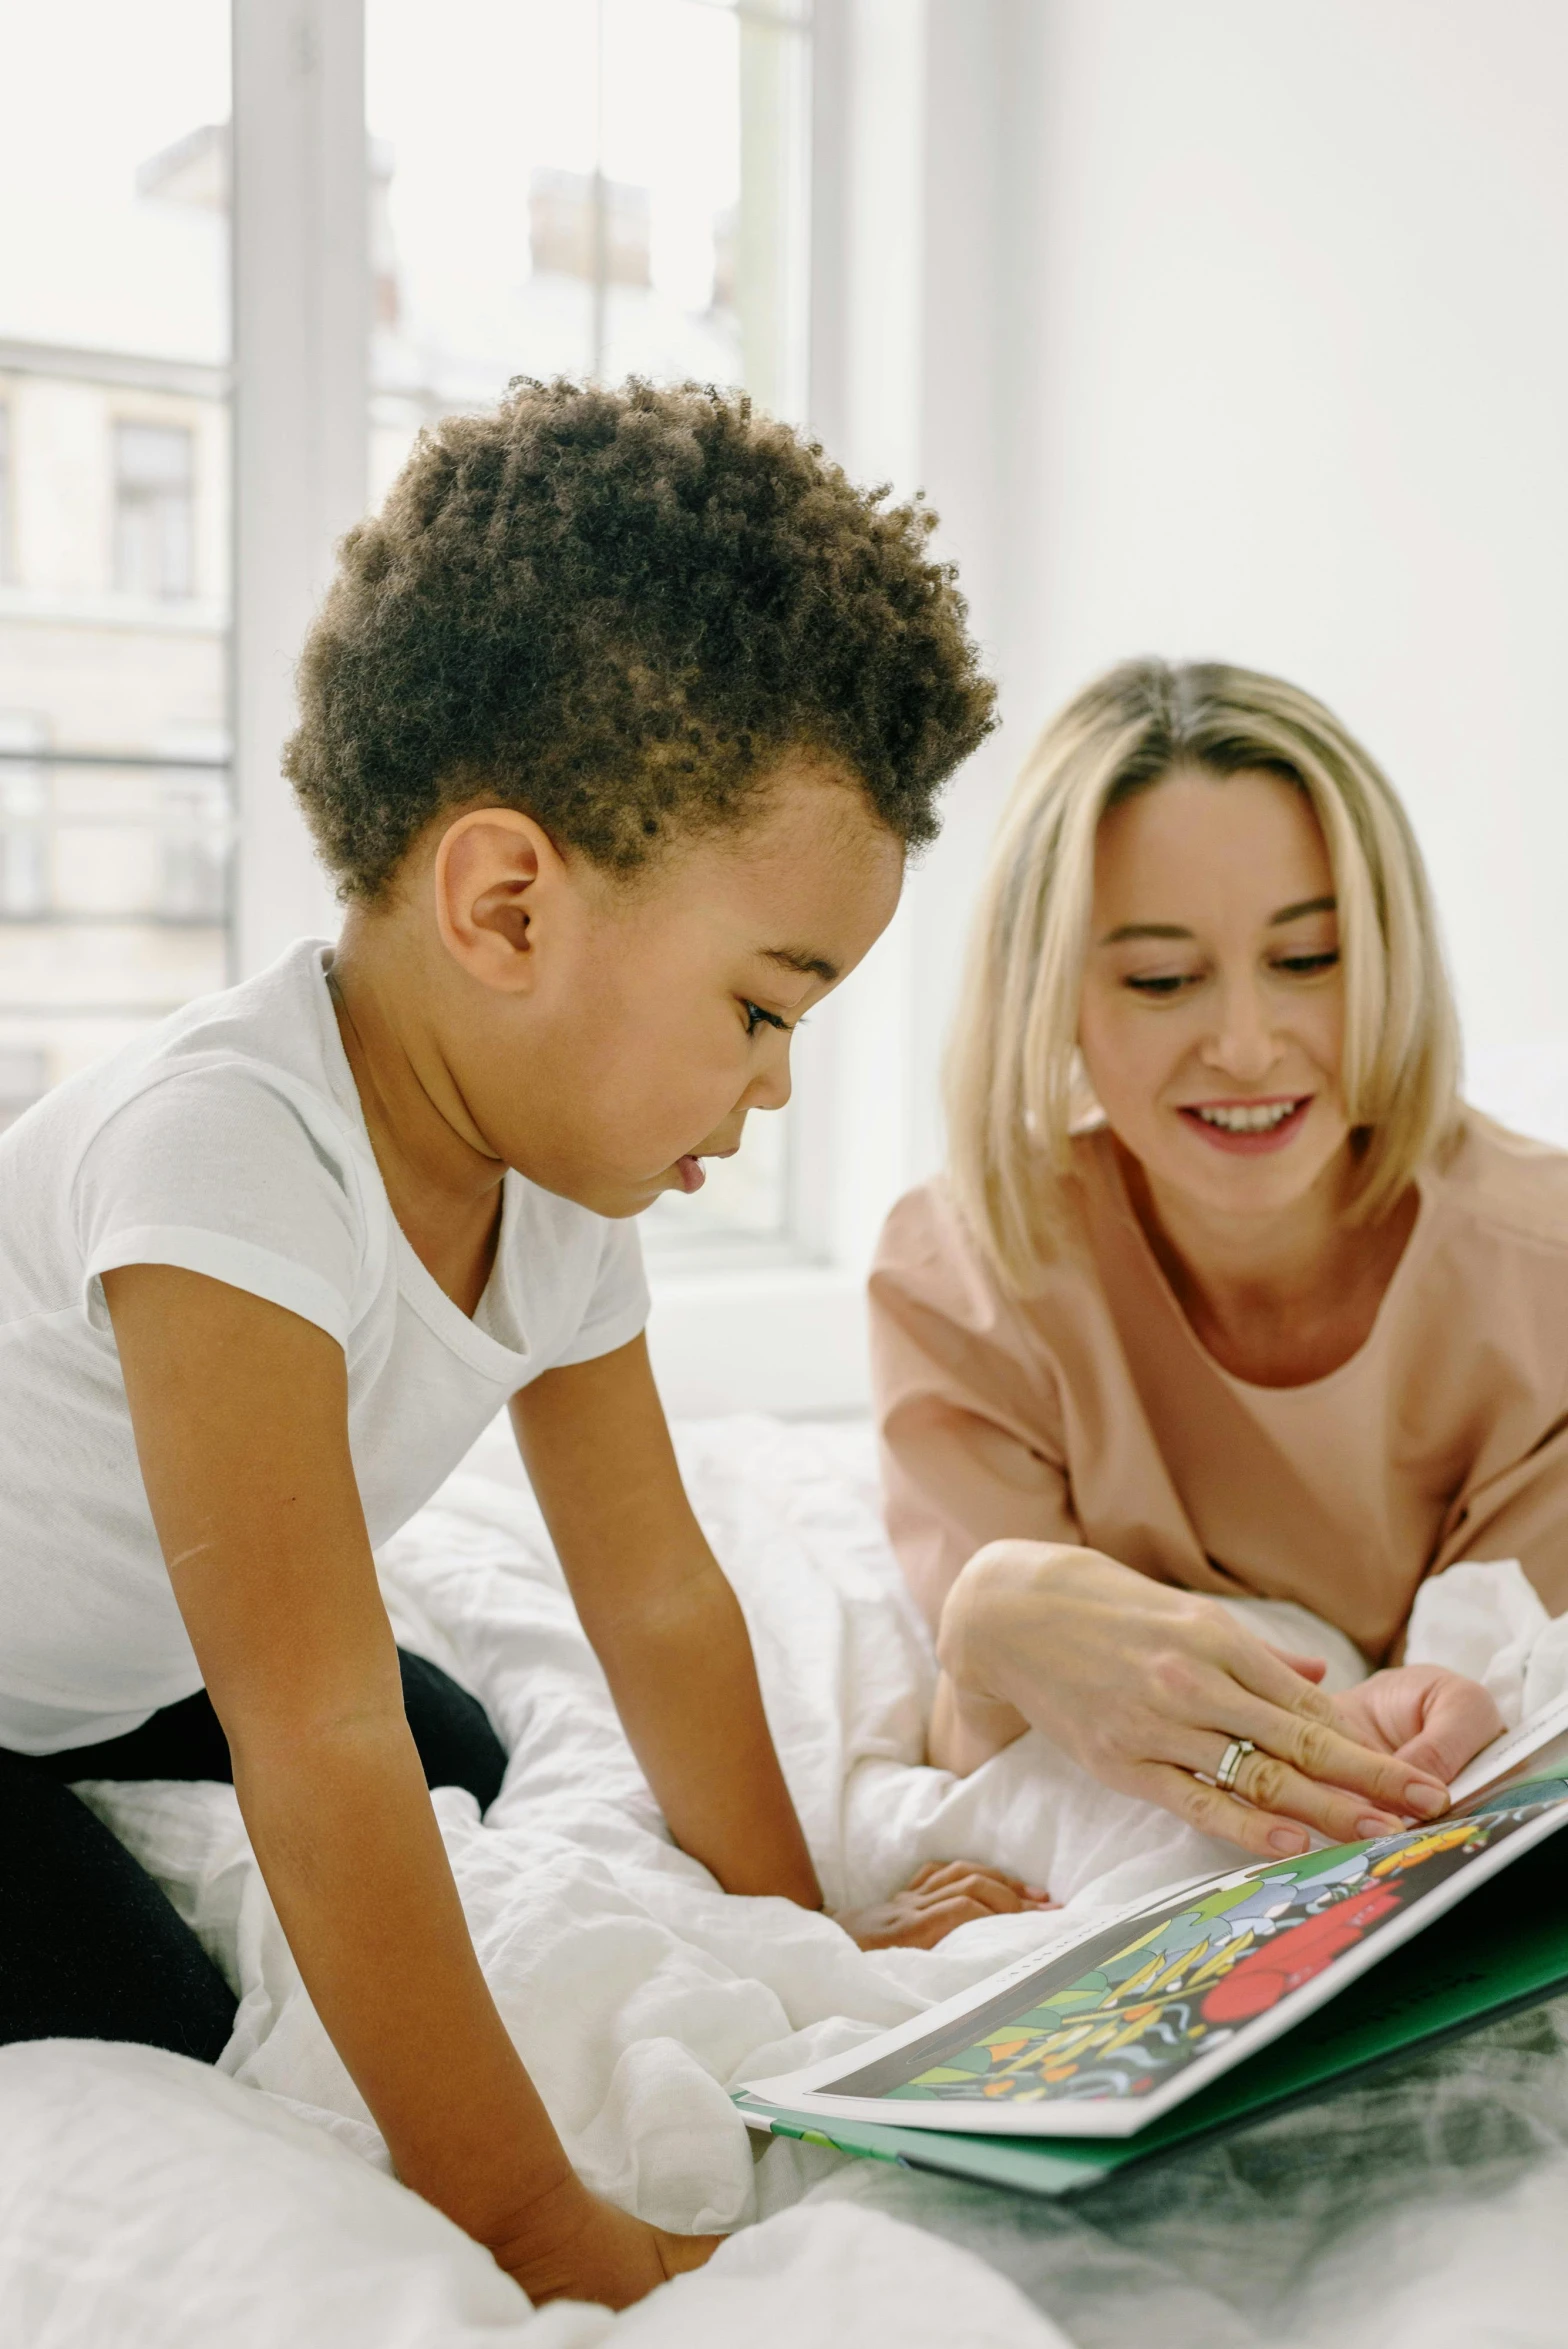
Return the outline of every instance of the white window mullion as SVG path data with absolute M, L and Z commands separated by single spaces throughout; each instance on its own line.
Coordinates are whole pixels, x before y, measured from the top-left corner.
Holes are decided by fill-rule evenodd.
M 363 0 L 233 0 L 233 254 L 235 610 L 234 631 L 235 777 L 238 818 L 237 961 L 241 976 L 263 966 L 293 938 L 332 924 L 330 896 L 278 762 L 294 720 L 294 669 L 309 621 L 330 578 L 336 541 L 364 510 L 367 480 L 370 283 L 365 116 Z

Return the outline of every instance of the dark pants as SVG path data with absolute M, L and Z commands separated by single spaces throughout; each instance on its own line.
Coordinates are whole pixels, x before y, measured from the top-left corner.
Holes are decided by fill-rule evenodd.
M 233 1781 L 228 1743 L 204 1690 L 119 1738 L 62 1754 L 29 1758 L 0 1749 L 0 2044 L 56 2036 L 127 2041 L 158 2046 L 208 2062 L 216 2061 L 230 2035 L 237 2002 L 224 1979 L 157 1884 L 69 1787 L 77 1779 Z M 405 1709 L 429 1786 L 465 1786 L 486 1809 L 500 1788 L 507 1758 L 481 1706 L 439 1669 L 399 1650 Z

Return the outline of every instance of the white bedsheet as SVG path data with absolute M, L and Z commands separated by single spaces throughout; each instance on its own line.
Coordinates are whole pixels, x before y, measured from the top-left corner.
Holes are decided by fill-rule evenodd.
M 1399 2079 L 1123 2182 L 1072 2208 L 1042 2208 L 781 2142 L 757 2150 L 727 2101 L 731 2082 L 804 2064 L 881 2030 L 1063 1928 L 1049 1917 L 976 1924 L 931 1953 L 862 1954 L 834 1927 L 783 1902 L 731 1900 L 671 1845 L 629 1755 L 519 1472 L 489 1443 L 383 1557 L 383 1580 L 400 1635 L 480 1693 L 513 1754 L 505 1789 L 482 1826 L 468 1797 L 446 1792 L 436 1802 L 477 1947 L 502 2011 L 583 2175 L 616 2200 L 676 2229 L 742 2229 L 709 2268 L 620 2319 L 573 2308 L 534 2313 L 481 2252 L 391 2181 L 379 2137 L 304 1996 L 227 1789 L 158 1785 L 97 1789 L 91 1797 L 174 1897 L 243 1996 L 219 2075 L 149 2051 L 44 2045 L 0 2052 L 0 2343 L 67 2349 L 192 2342 L 416 2349 L 527 2337 L 531 2349 L 811 2340 L 824 2349 L 959 2343 L 1198 2344 L 1548 2342 L 1567 2276 L 1558 2211 L 1568 2181 L 1568 2064 L 1550 2019 L 1512 2025 Z M 771 1718 L 830 1902 L 891 1890 L 922 1857 L 991 1857 L 1047 1882 L 1080 1913 L 1232 1857 L 1086 1782 L 1038 1739 L 1027 1739 L 964 1784 L 917 1766 L 932 1661 L 885 1552 L 863 1438 L 736 1419 L 684 1432 L 687 1482 L 751 1620 Z M 1472 1669 L 1493 1606 L 1492 1649 L 1530 1645 L 1519 1591 L 1495 1568 L 1463 1588 Z M 1341 1642 L 1275 1618 L 1275 1633 L 1328 1652 L 1339 1677 L 1355 1669 Z M 1424 2269 L 1435 2253 L 1450 2282 L 1434 2293 Z

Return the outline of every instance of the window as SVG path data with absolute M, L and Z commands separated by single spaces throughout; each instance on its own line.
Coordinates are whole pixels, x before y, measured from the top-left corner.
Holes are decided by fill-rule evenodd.
M 236 969 L 229 742 L 230 0 L 60 0 L 10 33 L 0 116 L 0 1056 L 51 1083 Z M 807 0 L 451 0 L 436 44 L 426 0 L 363 0 L 369 168 L 368 258 L 369 491 L 378 497 L 424 420 L 496 397 L 518 372 L 743 381 L 767 407 L 800 418 L 805 408 L 808 136 L 812 30 Z M 764 1257 L 798 1252 L 806 1224 L 799 1114 L 761 1118 L 743 1156 L 711 1171 L 705 1191 L 650 1218 L 653 1241 Z M 237 0 L 249 97 L 274 135 L 302 90 L 299 43 L 264 0 Z M 265 842 L 243 880 L 247 940 L 309 926 Z M 297 0 L 314 74 L 356 54 L 353 1 Z M 247 750 L 251 843 L 286 721 L 281 686 L 266 740 Z M 265 658 L 283 676 L 320 577 L 288 608 L 270 606 Z M 278 244 L 249 279 L 272 298 L 311 272 L 315 252 Z M 334 99 L 333 154 L 351 152 L 350 121 Z M 352 274 L 333 280 L 335 317 L 355 309 Z M 318 200 L 332 178 L 322 152 L 305 175 Z M 302 347 L 323 332 L 320 289 Z M 340 423 L 332 463 L 352 477 Z
M 0 918 L 23 918 L 42 913 L 49 900 L 48 772 L 38 753 L 43 749 L 44 729 L 36 717 L 0 714 Z
M 0 880 L 0 1117 L 170 1010 L 228 980 L 228 364 L 226 171 L 229 92 L 228 0 L 59 0 L 8 25 L 6 72 L 0 83 Z
M 8 401 L 0 396 L 0 583 L 10 580 L 13 573 L 14 499 L 11 464 L 11 411 Z
M 194 456 L 192 432 L 184 426 L 120 421 L 114 426 L 114 584 L 121 592 L 162 600 L 190 597 L 193 591 Z
M 497 398 L 513 375 L 567 373 L 614 381 L 630 373 L 746 384 L 769 409 L 799 418 L 805 410 L 809 19 L 803 7 L 722 0 L 448 0 L 441 47 L 431 47 L 427 0 L 366 0 L 367 100 L 371 137 L 371 246 L 376 287 L 371 373 L 373 498 L 382 494 L 426 418 Z M 661 1252 L 754 1260 L 799 1251 L 803 1233 L 798 1121 L 793 1111 L 754 1118 L 740 1156 L 712 1166 L 697 1197 L 658 1203 L 645 1220 L 646 1238 Z

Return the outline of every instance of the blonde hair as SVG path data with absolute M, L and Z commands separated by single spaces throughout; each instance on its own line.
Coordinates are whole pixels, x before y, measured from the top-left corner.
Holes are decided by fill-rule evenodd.
M 960 1207 L 1001 1277 L 1023 1292 L 1070 1239 L 1071 1133 L 1090 1103 L 1076 1048 L 1081 976 L 1088 943 L 1098 826 L 1110 808 L 1182 768 L 1221 777 L 1260 770 L 1292 782 L 1310 801 L 1327 845 L 1338 901 L 1346 1002 L 1341 1088 L 1359 1151 L 1353 1214 L 1368 1221 L 1388 1209 L 1456 1129 L 1460 1041 L 1428 882 L 1411 826 L 1390 784 L 1371 757 L 1321 703 L 1281 679 L 1229 666 L 1140 660 L 1120 665 L 1082 691 L 1042 734 L 1025 763 L 1001 823 L 976 919 L 946 1076 L 950 1176 Z

